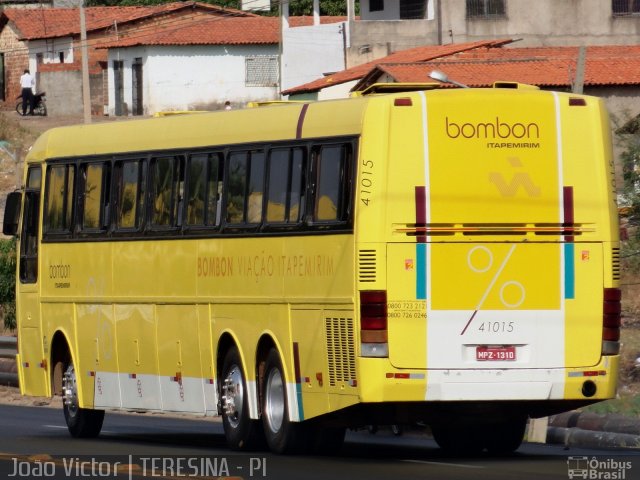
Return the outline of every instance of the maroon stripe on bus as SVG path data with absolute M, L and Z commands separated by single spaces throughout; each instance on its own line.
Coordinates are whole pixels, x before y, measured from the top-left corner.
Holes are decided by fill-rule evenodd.
M 300 362 L 299 351 L 299 347 L 297 342 L 293 343 L 294 366 L 294 371 L 295 375 L 296 383 L 299 384 L 301 383 Z
M 416 217 L 415 219 L 416 223 L 416 227 L 426 227 L 426 187 L 422 186 L 415 186 L 415 199 Z M 417 242 L 422 243 L 426 243 L 426 235 L 418 235 L 417 238 Z
M 572 227 L 574 223 L 574 200 L 573 187 L 565 186 L 563 189 L 563 205 L 564 211 L 563 226 L 568 227 Z M 574 235 L 565 235 L 565 241 L 570 242 L 574 241 Z
M 299 117 L 297 125 L 296 134 L 296 139 L 301 139 L 302 137 L 302 130 L 304 121 L 309 104 L 304 104 L 302 107 Z

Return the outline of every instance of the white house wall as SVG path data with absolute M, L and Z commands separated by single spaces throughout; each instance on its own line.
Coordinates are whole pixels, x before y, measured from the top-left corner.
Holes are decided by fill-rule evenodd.
M 345 22 L 303 27 L 299 27 L 284 29 L 283 34 L 282 73 L 282 91 L 320 78 L 326 73 L 332 73 L 345 70 L 345 47 L 347 43 Z
M 384 1 L 384 6 L 383 10 L 371 12 L 369 5 L 370 0 L 360 0 L 360 21 L 373 21 L 396 20 L 400 19 L 400 0 L 388 0 Z M 434 2 L 433 0 L 425 0 L 426 4 L 426 19 L 433 19 L 435 15 Z
M 153 46 L 109 50 L 109 115 L 115 115 L 115 98 L 113 64 L 113 60 L 122 60 L 124 77 L 124 101 L 130 113 L 133 98 L 132 91 L 132 64 L 135 58 L 142 58 L 143 70 L 143 106 L 145 115 L 162 111 L 191 110 L 210 110 L 219 108 L 228 100 L 236 107 L 244 106 L 247 102 L 256 101 L 274 100 L 278 98 L 278 86 L 262 87 L 245 86 L 245 60 L 247 56 L 274 56 L 278 54 L 278 45 L 253 45 L 249 46 Z
M 318 100 L 325 100 L 347 98 L 350 96 L 350 92 L 351 88 L 357 84 L 358 80 L 354 80 L 322 89 L 318 93 Z
M 43 63 L 61 63 L 58 55 L 62 52 L 64 56 L 64 63 L 73 63 L 74 59 L 73 52 L 73 41 L 71 37 L 64 37 L 62 38 L 58 38 L 37 40 L 33 40 L 28 42 L 30 60 L 32 60 L 35 66 L 37 54 L 43 54 Z

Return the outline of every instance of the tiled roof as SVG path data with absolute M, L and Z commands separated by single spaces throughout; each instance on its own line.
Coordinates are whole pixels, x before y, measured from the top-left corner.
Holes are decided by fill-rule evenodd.
M 101 44 L 99 48 L 118 48 L 145 45 L 231 45 L 254 44 L 278 44 L 280 36 L 280 20 L 275 17 L 256 17 L 251 18 L 231 17 L 214 17 L 199 21 L 186 26 L 175 27 L 170 25 L 166 25 L 139 35 L 134 33 L 129 36 L 118 41 Z M 291 27 L 313 25 L 313 16 L 301 16 L 289 18 Z M 321 17 L 321 24 L 334 23 L 346 20 L 346 17 L 331 17 Z
M 415 63 L 387 63 L 376 66 L 367 76 L 367 81 L 363 81 L 353 89 L 359 89 L 366 84 L 373 83 L 383 72 L 389 75 L 397 82 L 421 82 L 428 81 L 428 74 L 435 69 L 442 70 L 451 78 L 461 83 L 474 87 L 482 87 L 491 85 L 496 81 L 511 81 L 531 84 L 544 87 L 570 87 L 575 80 L 579 47 L 536 47 L 534 48 L 505 48 L 481 49 L 462 53 L 434 61 Z M 626 46 L 596 46 L 586 48 L 584 85 L 621 85 L 640 84 L 640 46 Z
M 410 62 L 422 62 L 442 57 L 453 55 L 460 52 L 471 51 L 478 48 L 486 48 L 491 49 L 512 42 L 509 38 L 499 40 L 488 40 L 457 44 L 453 44 L 438 46 L 423 46 L 395 52 L 383 58 L 379 59 L 341 71 L 325 77 L 287 90 L 282 92 L 283 95 L 287 95 L 311 92 L 317 91 L 328 86 L 332 86 L 359 79 L 363 77 L 377 65 L 385 63 Z
M 12 22 L 16 27 L 22 40 L 28 40 L 59 37 L 79 34 L 80 30 L 79 8 L 49 8 L 33 9 L 7 8 L 2 11 L 2 23 Z M 112 26 L 116 22 L 121 23 L 139 20 L 155 15 L 166 14 L 188 8 L 197 8 L 209 11 L 213 14 L 254 17 L 255 15 L 237 10 L 196 2 L 176 2 L 161 5 L 145 7 L 86 7 L 85 14 L 87 31 L 98 30 Z

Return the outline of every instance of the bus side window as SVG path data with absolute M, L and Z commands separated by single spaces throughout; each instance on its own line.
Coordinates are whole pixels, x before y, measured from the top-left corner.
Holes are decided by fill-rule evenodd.
M 258 224 L 262 222 L 262 218 L 264 191 L 265 154 L 261 151 L 252 151 L 250 154 L 250 169 L 247 211 L 247 223 Z
M 262 222 L 265 161 L 265 153 L 257 151 L 232 152 L 229 157 L 229 162 L 226 213 L 226 223 L 231 224 L 258 224 Z
M 349 145 L 323 145 L 315 150 L 315 192 L 313 214 L 313 222 L 342 222 L 348 219 L 348 209 L 349 169 L 348 155 Z
M 45 211 L 45 231 L 48 233 L 71 233 L 72 229 L 75 170 L 75 166 L 67 164 L 55 164 L 48 167 L 47 181 Z
M 29 167 L 27 174 L 27 180 L 26 184 L 23 217 L 22 233 L 20 237 L 20 247 L 19 276 L 21 283 L 36 283 L 38 276 L 38 237 L 39 207 L 41 183 L 42 174 L 40 166 Z
M 181 174 L 181 157 L 177 156 L 171 156 L 169 157 L 161 157 L 152 159 L 151 208 L 151 225 L 158 227 L 173 227 L 179 225 L 181 220 L 178 214 L 180 205 L 182 207 L 182 198 L 184 185 Z
M 266 215 L 267 222 L 273 224 L 297 224 L 300 218 L 301 204 L 304 167 L 304 151 L 300 148 L 280 148 L 271 150 L 269 157 L 268 196 Z
M 117 165 L 118 176 L 116 186 L 116 229 L 132 229 L 140 227 L 144 199 L 143 192 L 143 162 L 139 160 L 120 161 Z
M 218 153 L 210 154 L 204 153 L 190 156 L 188 166 L 188 182 L 186 223 L 190 226 L 218 226 L 220 221 L 220 199 L 222 180 L 222 155 Z
M 104 230 L 108 223 L 106 212 L 108 206 L 109 192 L 109 164 L 105 163 L 89 163 L 81 166 L 83 194 L 81 198 L 82 220 L 81 229 L 91 231 Z

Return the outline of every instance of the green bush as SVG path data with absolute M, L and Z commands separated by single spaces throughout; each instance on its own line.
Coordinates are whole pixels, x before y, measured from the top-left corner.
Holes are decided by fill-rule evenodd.
M 4 327 L 8 329 L 15 329 L 16 325 L 15 292 L 16 258 L 16 244 L 14 238 L 9 240 L 0 240 L 0 315 L 4 320 Z

